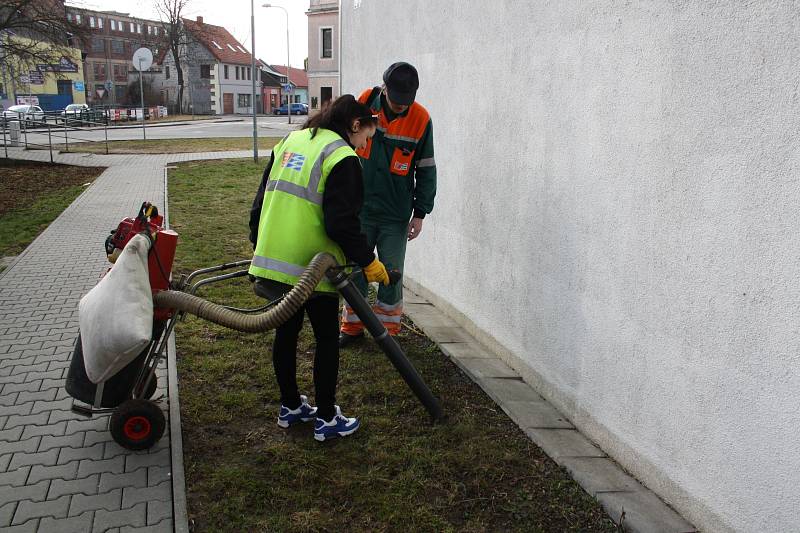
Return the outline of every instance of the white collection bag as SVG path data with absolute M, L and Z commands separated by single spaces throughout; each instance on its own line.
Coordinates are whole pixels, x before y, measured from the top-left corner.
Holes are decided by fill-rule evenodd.
M 91 382 L 96 384 L 108 380 L 133 360 L 151 342 L 153 314 L 153 304 L 147 265 L 150 242 L 146 236 L 140 234 L 133 237 L 127 244 L 110 271 L 79 302 L 79 320 L 84 362 L 86 373 Z

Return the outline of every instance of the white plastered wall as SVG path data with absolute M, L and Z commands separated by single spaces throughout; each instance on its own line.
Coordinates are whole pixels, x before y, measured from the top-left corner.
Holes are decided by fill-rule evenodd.
M 406 274 L 516 368 L 593 440 L 691 521 L 705 531 L 796 531 L 800 522 L 800 226 L 800 5 L 792 1 L 648 2 L 585 1 L 577 2 L 405 0 L 343 0 L 342 78 L 343 92 L 356 93 L 379 80 L 389 63 L 403 59 L 416 65 L 422 78 L 418 99 L 433 115 L 439 183 L 436 206 L 419 239 L 409 244 Z

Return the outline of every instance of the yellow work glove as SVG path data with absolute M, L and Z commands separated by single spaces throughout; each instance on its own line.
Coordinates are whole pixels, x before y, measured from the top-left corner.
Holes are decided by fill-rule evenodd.
M 388 286 L 389 282 L 389 275 L 384 265 L 376 258 L 367 266 L 363 268 L 363 272 L 366 278 L 367 282 L 378 282 Z

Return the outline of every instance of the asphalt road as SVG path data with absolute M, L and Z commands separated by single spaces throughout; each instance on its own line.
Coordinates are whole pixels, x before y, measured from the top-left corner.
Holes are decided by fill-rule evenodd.
M 219 137 L 251 137 L 253 130 L 252 119 L 246 116 L 242 121 L 232 122 L 213 120 L 199 120 L 178 124 L 146 126 L 146 139 L 208 138 Z M 283 137 L 288 132 L 299 128 L 306 121 L 307 116 L 292 116 L 292 125 L 288 124 L 285 116 L 262 116 L 257 118 L 257 131 L 259 137 Z M 103 128 L 97 128 L 77 130 L 71 129 L 65 132 L 63 127 L 53 126 L 49 132 L 53 143 L 63 143 L 65 134 L 70 142 L 102 141 L 106 138 Z M 108 127 L 108 140 L 136 140 L 144 138 L 141 126 L 127 127 Z M 46 129 L 27 130 L 28 144 L 48 144 L 48 133 Z

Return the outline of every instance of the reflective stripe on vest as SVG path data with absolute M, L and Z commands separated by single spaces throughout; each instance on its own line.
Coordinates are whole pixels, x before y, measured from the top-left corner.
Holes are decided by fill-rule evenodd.
M 252 264 L 258 267 L 265 269 L 273 270 L 292 276 L 301 276 L 305 269 L 304 267 L 275 259 L 255 255 L 252 261 Z
M 325 146 L 311 168 L 309 181 L 306 187 L 284 180 L 275 180 L 271 179 L 267 182 L 266 191 L 273 191 L 277 190 L 302 198 L 313 203 L 321 206 L 323 198 L 322 193 L 318 191 L 322 176 L 322 166 L 325 159 L 338 149 L 343 147 L 348 146 L 347 142 L 340 138 L 331 142 Z

